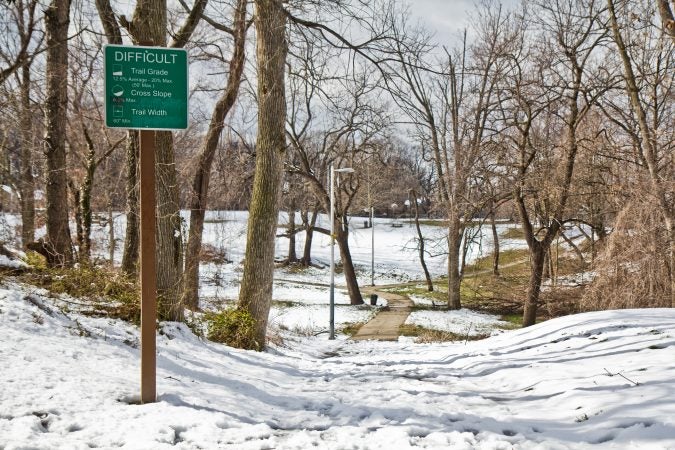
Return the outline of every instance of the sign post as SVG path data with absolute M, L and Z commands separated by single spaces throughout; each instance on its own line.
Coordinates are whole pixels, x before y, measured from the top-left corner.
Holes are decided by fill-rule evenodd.
M 140 172 L 139 176 L 140 194 L 140 274 L 141 296 L 141 337 L 140 341 L 141 353 L 141 403 L 151 403 L 156 401 L 156 321 L 157 317 L 156 290 L 156 221 L 155 206 L 156 202 L 155 171 L 155 131 L 144 130 L 140 131 Z
M 141 388 L 140 403 L 156 402 L 156 322 L 157 318 L 156 267 L 156 255 L 155 142 L 156 130 L 172 130 L 188 128 L 188 63 L 186 50 L 155 47 L 109 45 L 104 48 L 105 96 L 105 124 L 110 128 L 140 129 L 140 273 L 141 295 Z

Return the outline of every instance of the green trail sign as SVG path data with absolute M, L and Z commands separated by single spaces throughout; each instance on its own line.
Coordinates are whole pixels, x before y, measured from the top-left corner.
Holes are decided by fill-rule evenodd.
M 107 127 L 115 128 L 161 130 L 186 129 L 188 125 L 188 65 L 187 52 L 182 49 L 172 49 L 156 47 L 106 45 L 104 49 L 105 95 L 105 122 Z

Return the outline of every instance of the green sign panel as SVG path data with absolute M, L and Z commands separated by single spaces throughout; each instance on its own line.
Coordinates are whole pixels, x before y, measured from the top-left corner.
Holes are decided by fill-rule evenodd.
M 115 128 L 168 130 L 177 129 L 186 129 L 188 125 L 188 65 L 187 52 L 182 49 L 172 49 L 156 47 L 106 45 L 104 49 L 105 95 L 105 121 L 107 127 Z

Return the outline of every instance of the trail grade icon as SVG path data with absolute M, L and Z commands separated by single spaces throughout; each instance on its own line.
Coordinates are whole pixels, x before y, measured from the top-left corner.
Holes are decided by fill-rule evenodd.
M 104 49 L 105 95 L 105 122 L 107 127 L 114 128 L 159 130 L 171 130 L 186 129 L 188 125 L 188 60 L 186 50 L 155 47 L 106 45 Z

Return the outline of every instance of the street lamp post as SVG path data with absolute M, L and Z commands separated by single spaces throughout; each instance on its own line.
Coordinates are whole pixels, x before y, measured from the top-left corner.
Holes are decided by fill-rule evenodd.
M 335 283 L 334 279 L 335 277 L 334 251 L 335 237 L 335 231 L 334 227 L 335 219 L 335 172 L 354 173 L 354 168 L 345 168 L 335 169 L 331 163 L 330 168 L 330 237 L 331 241 L 330 250 L 330 295 L 329 299 L 330 307 L 329 332 L 329 340 L 335 340 L 334 319 L 335 301 L 334 297 Z
M 370 211 L 371 236 L 371 286 L 375 286 L 374 279 L 374 245 L 375 241 L 374 224 L 374 207 L 371 206 Z
M 411 196 L 412 188 L 409 188 L 408 191 L 408 198 L 409 218 L 409 227 L 412 227 L 412 205 Z

